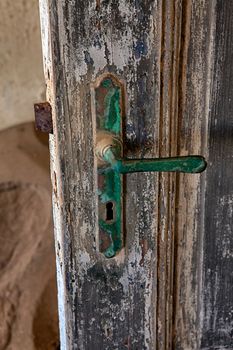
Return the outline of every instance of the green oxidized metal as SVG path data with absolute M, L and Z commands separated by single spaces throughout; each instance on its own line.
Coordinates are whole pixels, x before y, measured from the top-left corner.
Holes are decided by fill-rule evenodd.
M 122 205 L 122 175 L 114 169 L 110 169 L 103 165 L 98 168 L 98 192 L 99 214 L 99 239 L 100 251 L 104 253 L 107 258 L 115 256 L 118 251 L 122 248 L 123 244 Z M 98 87 L 95 88 L 95 97 L 96 113 L 97 131 L 110 133 L 114 136 L 120 139 L 122 138 L 122 86 L 116 79 L 109 75 L 109 76 L 103 78 Z M 108 217 L 108 204 L 112 205 L 112 216 Z
M 108 148 L 104 154 L 104 159 L 115 172 L 122 174 L 138 172 L 172 172 L 195 173 L 199 173 L 206 169 L 206 163 L 204 158 L 200 156 L 189 156 L 165 158 L 137 159 L 118 159 L 117 152 L 114 152 L 114 148 Z
M 123 228 L 122 219 L 123 205 L 122 196 L 123 192 L 122 185 L 122 175 L 127 173 L 140 172 L 173 172 L 196 173 L 202 172 L 206 167 L 205 159 L 201 156 L 188 156 L 168 158 L 134 159 L 124 159 L 121 146 L 122 136 L 122 123 L 123 111 L 122 104 L 123 92 L 121 84 L 114 78 L 109 76 L 102 79 L 100 85 L 95 89 L 97 128 L 97 132 L 101 135 L 97 149 L 97 154 L 102 162 L 98 169 L 98 186 L 99 208 L 99 224 L 100 250 L 104 253 L 106 257 L 113 257 L 123 246 Z

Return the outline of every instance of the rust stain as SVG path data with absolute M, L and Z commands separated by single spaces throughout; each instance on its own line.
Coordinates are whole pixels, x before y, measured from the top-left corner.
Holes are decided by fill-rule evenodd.
M 104 252 L 105 251 L 109 248 L 111 247 L 112 243 L 111 237 L 105 232 L 100 228 L 99 231 L 100 247 L 100 252 Z
M 55 170 L 53 173 L 54 175 L 54 181 L 53 186 L 54 194 L 57 200 L 58 197 L 57 188 L 57 178 Z
M 148 245 L 148 241 L 144 239 L 140 241 L 140 245 L 142 250 L 142 256 L 140 262 L 140 266 L 143 266 L 144 264 L 144 258 L 149 248 Z
M 132 349 L 131 348 L 130 343 L 131 343 L 130 338 L 130 336 L 128 336 L 125 340 L 124 345 L 128 350 Z
M 38 103 L 34 104 L 35 118 L 35 122 L 36 130 L 47 133 L 53 133 L 52 116 L 52 110 L 51 106 L 49 102 L 41 102 L 43 103 Z
M 100 0 L 96 0 L 96 10 L 99 10 L 100 8 Z

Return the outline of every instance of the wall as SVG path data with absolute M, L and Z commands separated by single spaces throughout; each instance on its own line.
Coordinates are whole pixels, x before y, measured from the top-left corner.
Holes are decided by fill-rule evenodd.
M 15 350 L 54 350 L 59 348 L 57 305 L 57 298 L 53 230 L 51 214 L 51 188 L 49 170 L 49 160 L 48 135 L 43 135 L 35 132 L 33 103 L 45 100 L 45 86 L 43 74 L 39 19 L 38 0 L 0 0 L 0 131 L 0 251 L 0 350 L 10 349 Z
M 42 65 L 40 36 L 38 0 L 0 0 L 0 12 L 1 16 L 0 27 L 0 123 L 0 129 L 4 129 L 16 124 L 32 120 L 34 119 L 33 102 L 45 100 L 45 88 Z

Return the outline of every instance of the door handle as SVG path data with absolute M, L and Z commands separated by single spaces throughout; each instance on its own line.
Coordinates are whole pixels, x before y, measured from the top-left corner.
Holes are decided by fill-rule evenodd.
M 127 216 L 124 211 L 124 189 L 123 178 L 124 174 L 140 172 L 170 172 L 199 173 L 205 170 L 206 166 L 206 161 L 202 156 L 196 155 L 165 158 L 130 159 L 124 158 L 123 151 L 123 126 L 125 116 L 124 111 L 124 86 L 118 78 L 111 74 L 105 74 L 92 86 L 92 94 L 94 110 L 93 115 L 95 116 L 94 125 L 96 125 L 96 130 L 95 155 L 97 159 L 98 195 L 98 221 L 99 233 L 97 238 L 100 251 L 108 258 L 112 258 L 123 248 L 126 235 L 125 228 L 123 223 L 127 220 Z
M 121 159 L 122 149 L 121 141 L 117 139 L 114 135 L 101 133 L 99 137 L 99 141 L 96 146 L 96 156 L 103 162 L 102 167 L 99 168 L 99 173 L 103 173 L 110 170 L 110 169 L 120 174 L 123 174 L 139 172 L 172 172 L 195 173 L 199 173 L 205 170 L 207 164 L 204 158 L 205 157 L 192 155 L 193 156 L 185 156 L 165 158 L 134 159 Z

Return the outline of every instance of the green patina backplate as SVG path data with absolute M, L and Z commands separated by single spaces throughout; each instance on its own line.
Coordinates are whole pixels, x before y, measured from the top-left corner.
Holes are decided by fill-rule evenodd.
M 98 184 L 99 228 L 99 249 L 108 258 L 115 256 L 118 251 L 122 248 L 123 242 L 122 207 L 122 175 L 108 168 L 100 167 L 98 169 Z M 122 95 L 123 91 L 121 83 L 117 81 L 118 80 L 110 75 L 104 77 L 95 89 L 95 98 L 96 118 L 97 132 L 108 132 L 120 139 L 122 138 L 122 116 L 123 112 L 122 101 L 123 97 Z

